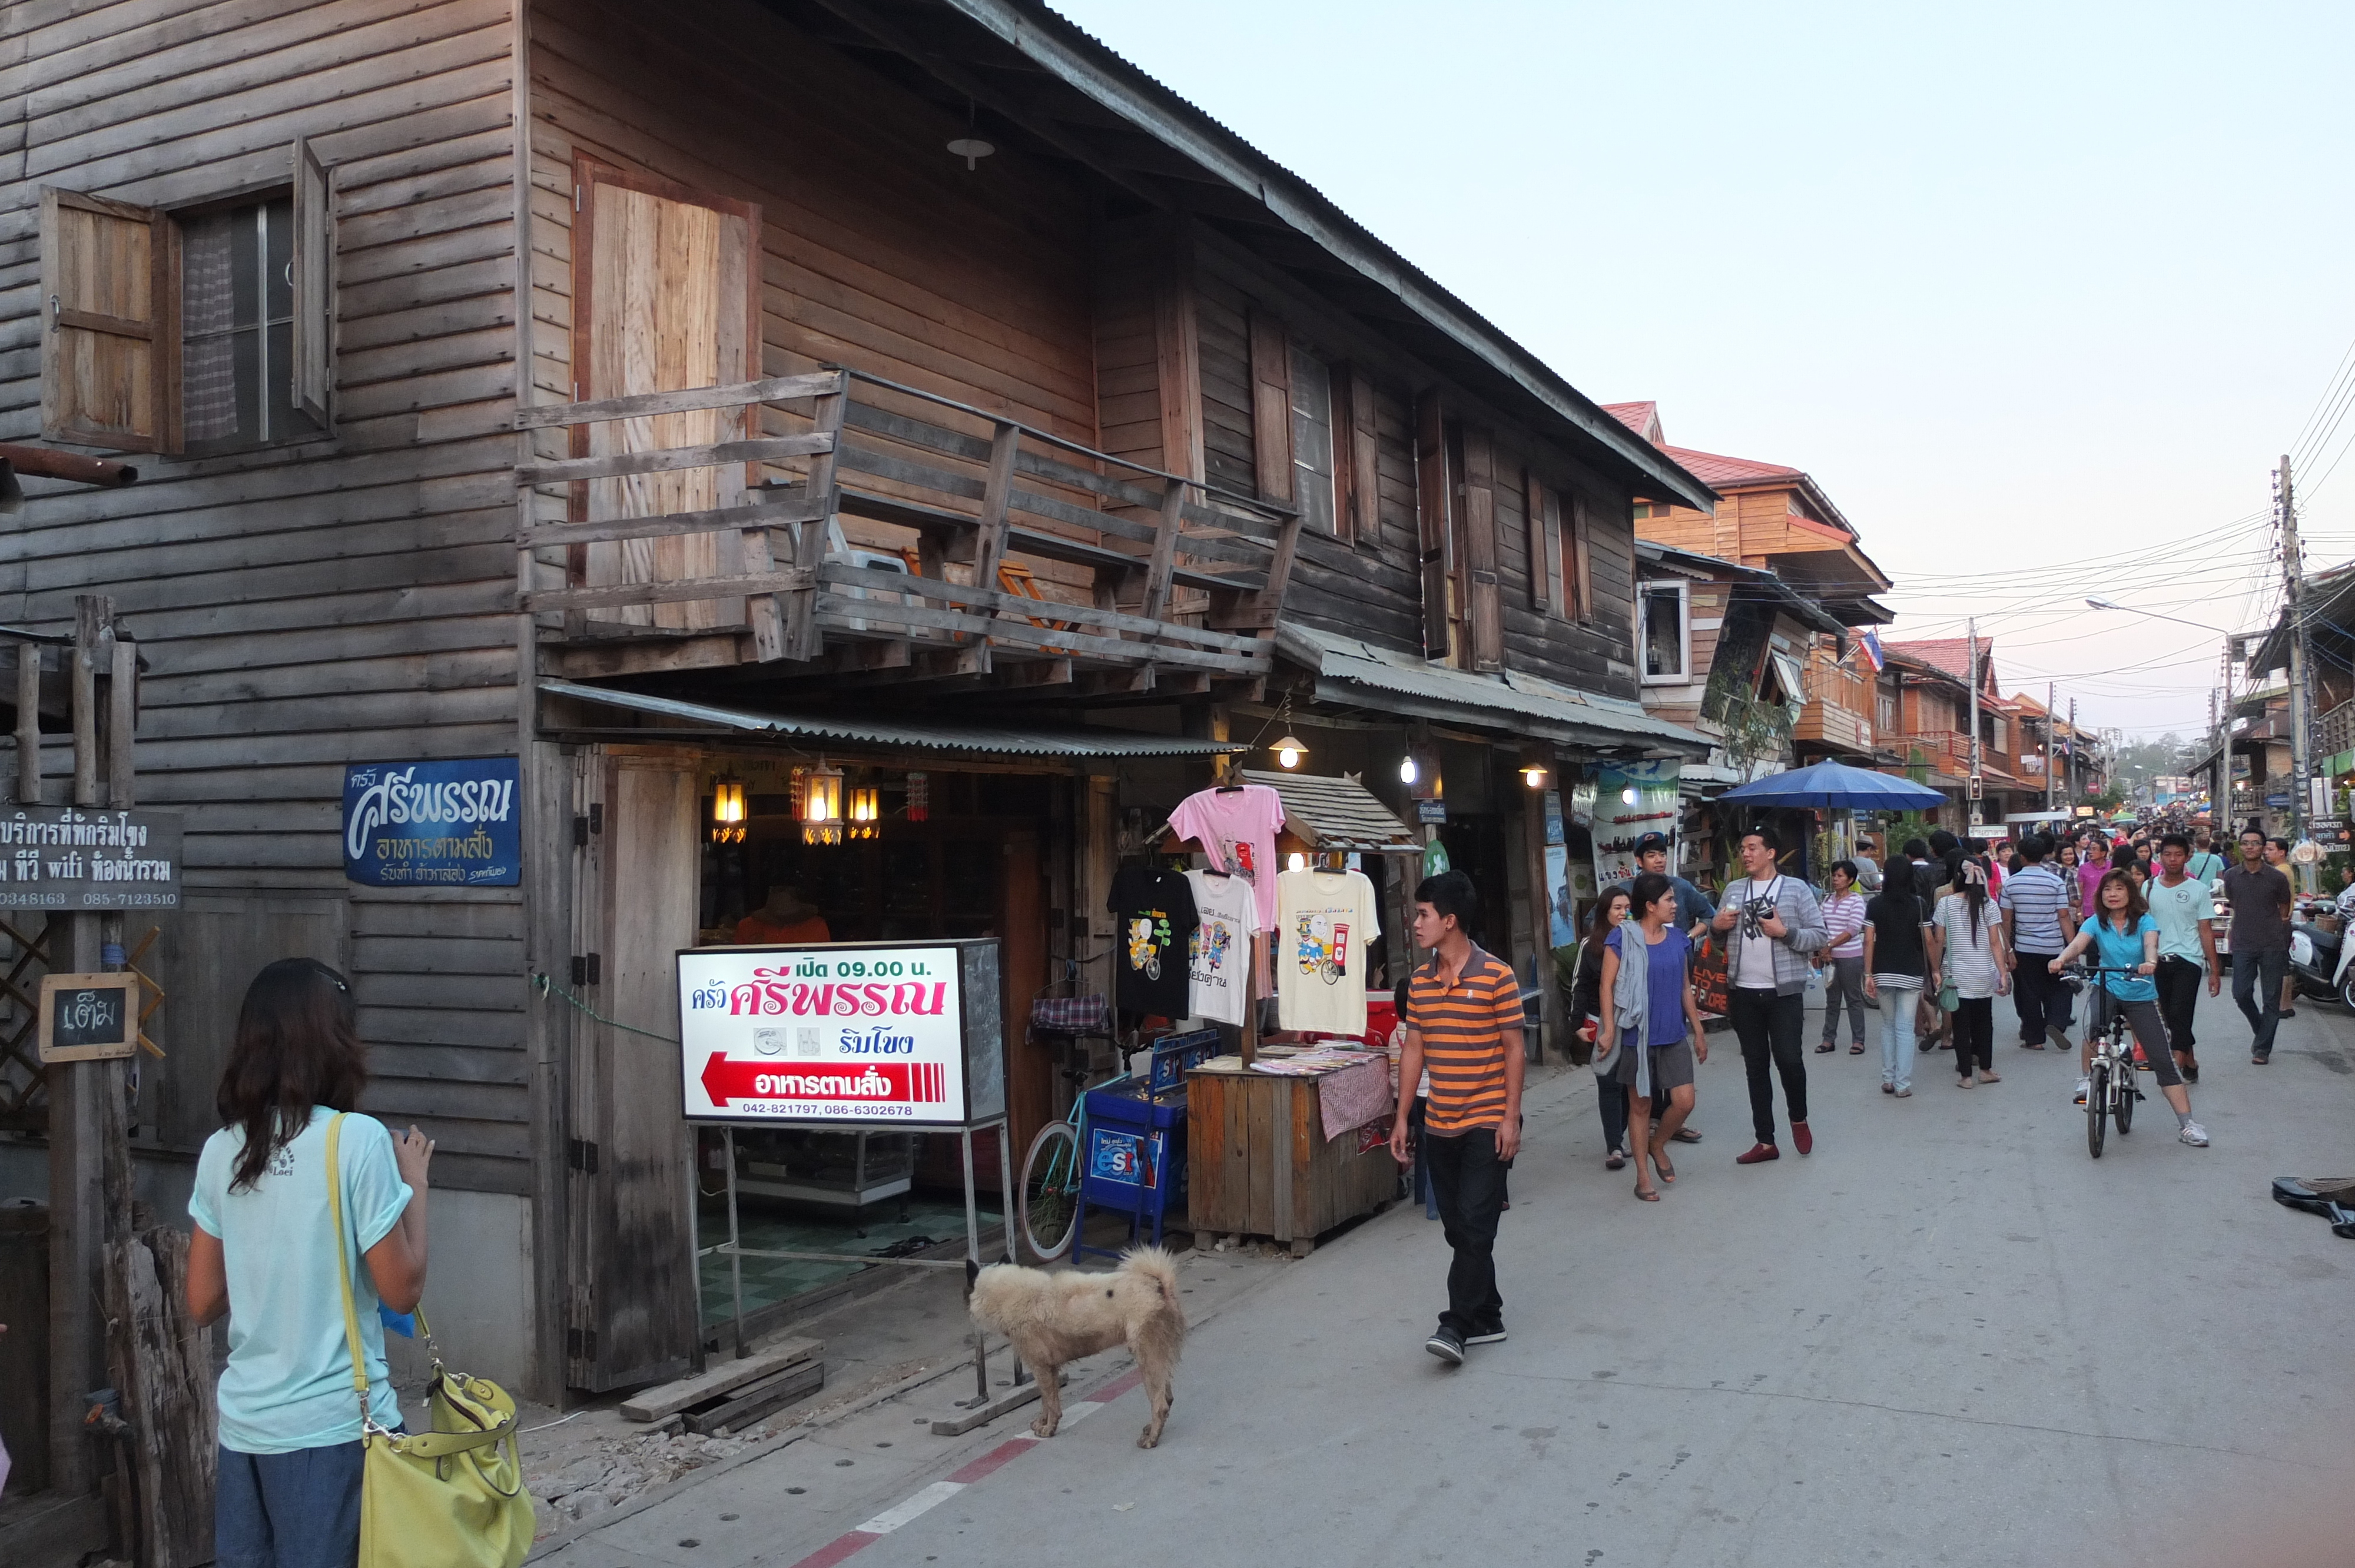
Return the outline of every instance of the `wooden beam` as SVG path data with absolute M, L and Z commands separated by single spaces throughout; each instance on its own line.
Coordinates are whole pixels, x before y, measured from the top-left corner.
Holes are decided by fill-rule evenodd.
M 777 497 L 772 501 L 698 511 L 600 522 L 563 523 L 524 527 L 517 540 L 520 547 L 529 549 L 678 535 L 733 529 L 760 529 L 819 520 L 815 504 L 793 490 L 759 493 Z
M 518 431 L 720 408 L 815 397 L 840 387 L 841 372 L 824 371 L 723 386 L 632 395 L 591 401 L 527 407 L 517 410 L 513 426 Z
M 1020 440 L 1020 430 L 1012 424 L 999 423 L 994 433 L 989 464 L 984 484 L 975 546 L 975 583 L 985 587 L 995 584 L 1007 545 L 1007 514 L 1013 493 L 1012 479 Z
M 559 483 L 737 463 L 767 462 L 787 458 L 831 452 L 834 437 L 821 430 L 803 434 L 747 440 L 698 447 L 651 450 L 517 465 L 514 471 L 516 482 L 521 486 Z
M 1026 620 L 1067 620 L 1077 626 L 1168 639 L 1231 652 L 1256 652 L 1256 640 L 1161 620 L 1058 600 L 1038 599 L 1000 590 L 831 562 L 815 568 L 821 588 L 851 588 L 966 606 Z
M 1141 613 L 1147 620 L 1161 621 L 1166 612 L 1184 510 L 1185 486 L 1171 481 L 1166 492 L 1151 556 L 1146 568 Z
M 831 518 L 838 501 L 841 433 L 847 412 L 849 376 L 844 372 L 836 390 L 820 397 L 815 407 L 814 433 L 826 437 L 824 449 L 814 453 L 805 476 L 805 494 L 820 520 Z M 778 596 L 777 602 L 783 627 L 783 658 L 807 661 L 816 657 L 823 643 L 816 619 L 815 585 L 814 577 L 808 585 Z M 796 567 L 814 567 L 823 561 L 827 546 L 822 521 L 805 528 Z
M 740 596 L 805 589 L 813 586 L 815 578 L 810 568 L 792 567 L 758 575 L 620 584 L 586 588 L 537 590 L 527 596 L 525 609 L 531 611 L 605 609 L 634 605 L 734 598 Z

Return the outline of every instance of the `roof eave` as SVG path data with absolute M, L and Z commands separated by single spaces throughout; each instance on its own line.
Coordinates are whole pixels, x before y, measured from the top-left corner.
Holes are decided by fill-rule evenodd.
M 1072 88 L 1155 136 L 1264 207 L 1270 214 L 1396 299 L 1414 315 L 1445 334 L 1655 485 L 1699 510 L 1713 513 L 1716 493 L 1573 387 L 1476 312 L 1393 250 L 1301 179 L 1049 8 L 1025 0 L 946 0 L 951 8 L 979 25 Z

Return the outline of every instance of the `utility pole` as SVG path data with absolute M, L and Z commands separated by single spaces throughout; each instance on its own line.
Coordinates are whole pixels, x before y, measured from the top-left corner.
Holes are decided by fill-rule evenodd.
M 1979 667 L 1975 617 L 1967 621 L 1967 666 L 1969 683 L 1969 740 L 1966 819 L 1974 829 L 1981 825 L 1983 789 L 1981 770 L 1979 705 Z
M 2285 453 L 2275 477 L 2288 621 L 2290 673 L 2289 697 L 2292 750 L 2292 785 L 2287 837 L 2302 838 L 2307 803 L 2309 756 L 2307 636 L 2301 602 L 2302 567 L 2295 507 L 2291 459 Z
M 2076 725 L 2077 700 L 2073 697 L 2069 705 L 2068 776 L 2064 785 L 2062 804 L 2073 812 L 2075 780 L 2074 775 L 2075 749 L 2079 738 Z
M 2053 778 L 2058 755 L 2056 725 L 2054 713 L 2055 685 L 2048 680 L 2048 692 L 2045 708 L 2045 770 L 2044 810 L 2049 812 L 2053 809 L 2054 789 Z
M 2236 638 L 2228 634 L 2225 640 L 2223 679 L 2223 710 L 2220 769 L 2222 779 L 2220 805 L 2211 813 L 2220 839 L 2230 829 L 2233 805 L 2232 794 L 2234 779 L 2231 746 L 2234 717 L 2233 669 Z

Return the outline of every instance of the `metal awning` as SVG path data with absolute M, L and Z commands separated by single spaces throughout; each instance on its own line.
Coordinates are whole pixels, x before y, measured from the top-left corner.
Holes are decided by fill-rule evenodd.
M 1243 780 L 1276 789 L 1285 812 L 1285 828 L 1316 851 L 1420 854 L 1425 848 L 1420 837 L 1356 779 L 1244 769 Z
M 1363 641 L 1286 621 L 1278 626 L 1278 652 L 1316 673 L 1317 700 L 1375 708 L 1386 713 L 1504 730 L 1514 736 L 1608 748 L 1636 747 L 1659 754 L 1706 757 L 1712 744 L 1705 736 L 1646 714 L 1640 703 L 1588 693 L 1515 671 L 1486 674 L 1438 665 Z
M 788 715 L 722 707 L 636 692 L 543 678 L 538 687 L 544 694 L 595 703 L 707 727 L 761 735 L 981 754 L 1078 758 L 1208 757 L 1249 751 L 1249 744 L 1100 729 L 1053 730 L 929 720 L 899 722 L 825 715 Z M 645 733 L 648 739 L 661 739 L 664 730 L 649 727 Z

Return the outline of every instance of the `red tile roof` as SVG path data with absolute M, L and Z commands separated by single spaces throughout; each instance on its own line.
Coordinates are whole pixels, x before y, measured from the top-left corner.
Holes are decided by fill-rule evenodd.
M 1797 482 L 1807 480 L 1805 471 L 1787 466 L 1680 448 L 1663 444 L 1659 449 L 1696 476 L 1713 487 L 1773 482 Z
M 1642 438 L 1657 446 L 1663 442 L 1663 430 L 1657 413 L 1657 404 L 1653 399 L 1603 405 L 1604 409 Z
M 1968 685 L 1970 658 L 1968 639 L 1945 638 L 1906 641 L 1883 641 L 1883 652 L 1924 663 Z M 1982 685 L 1993 685 L 1992 639 L 1981 643 L 1980 664 Z

